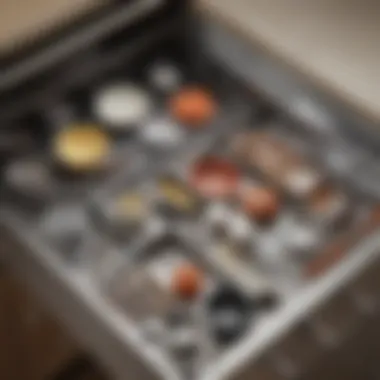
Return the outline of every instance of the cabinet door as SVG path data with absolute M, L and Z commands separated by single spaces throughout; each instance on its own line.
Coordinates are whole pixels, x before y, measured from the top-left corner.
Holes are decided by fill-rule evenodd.
M 74 340 L 68 335 L 63 326 L 60 326 L 31 293 L 20 284 L 13 283 L 17 297 L 17 313 L 18 327 L 20 330 L 20 342 L 23 348 L 30 374 L 28 380 L 40 380 L 44 379 L 58 371 L 64 366 L 80 352 Z
M 10 284 L 10 278 L 2 266 L 0 269 L 0 378 L 7 380 L 24 380 L 28 378 L 27 375 L 28 373 L 26 359 L 22 345 L 20 344 L 22 340 L 17 317 L 18 311 L 14 301 L 15 297 L 15 289 Z
M 380 342 L 380 260 L 377 260 L 355 280 L 343 290 L 346 302 L 342 302 L 342 297 L 334 297 L 331 301 L 331 309 L 328 303 L 323 308 L 333 310 L 336 318 L 326 318 L 325 323 L 338 339 L 335 345 L 326 346 L 323 358 L 313 370 L 301 380 L 318 380 L 323 379 L 346 380 L 380 380 L 380 366 L 379 362 Z M 348 300 L 352 306 L 347 308 Z M 330 317 L 331 312 L 324 315 Z M 355 304 L 356 310 L 352 310 Z
M 46 312 L 33 295 L 28 292 L 21 283 L 16 282 L 4 268 L 0 273 L 0 349 L 0 378 L 7 380 L 42 380 L 47 378 L 63 368 L 69 361 L 77 356 L 80 352 L 74 340 L 69 337 L 64 329 Z

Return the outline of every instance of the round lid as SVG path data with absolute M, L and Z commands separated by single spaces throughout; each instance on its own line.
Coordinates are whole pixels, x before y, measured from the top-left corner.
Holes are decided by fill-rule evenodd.
M 191 170 L 190 177 L 190 181 L 192 185 L 201 195 L 210 198 L 222 198 L 230 196 L 236 193 L 238 186 L 240 175 L 238 168 L 233 164 L 225 159 L 211 156 L 203 157 L 196 161 Z
M 141 134 L 140 135 L 142 140 L 150 145 L 154 145 L 160 147 L 172 147 L 177 145 L 181 143 L 185 138 L 185 134 L 183 130 L 179 125 L 168 118 L 156 118 L 158 119 L 153 119 L 142 127 L 140 130 Z
M 204 283 L 204 277 L 202 271 L 194 265 L 186 263 L 175 269 L 172 279 L 172 286 L 173 292 L 181 298 L 186 300 L 190 300 L 195 298 L 201 293 Z
M 70 169 L 82 171 L 83 170 L 92 170 L 104 167 L 111 151 L 111 142 L 108 136 L 96 126 L 83 124 L 70 126 L 58 132 L 55 136 L 52 143 L 52 148 L 53 154 L 59 163 Z
M 229 344 L 242 336 L 246 330 L 250 321 L 253 317 L 253 309 L 248 299 L 243 296 L 240 292 L 233 288 L 228 286 L 223 286 L 218 288 L 211 297 L 208 304 L 210 320 L 210 324 L 215 336 L 216 341 L 220 344 Z
M 240 196 L 243 208 L 248 215 L 252 218 L 259 222 L 263 222 L 275 219 L 278 213 L 280 206 L 280 202 L 277 195 L 275 191 L 268 187 L 260 186 L 249 186 L 249 187 L 242 189 Z
M 140 194 L 133 192 L 127 192 L 118 196 L 113 203 L 112 207 L 113 215 L 118 219 L 132 221 L 140 221 L 146 217 L 148 213 L 148 209 L 144 199 Z
M 11 162 L 5 169 L 4 174 L 4 178 L 7 186 L 13 190 L 32 192 L 36 191 L 43 193 L 53 186 L 48 167 L 43 162 L 34 160 L 29 158 L 28 160 L 23 160 Z
M 196 210 L 198 205 L 198 202 L 196 198 L 189 189 L 186 188 L 184 184 L 175 179 L 167 178 L 163 178 L 158 182 L 159 190 L 163 199 L 165 203 L 179 211 L 183 212 L 190 213 Z
M 95 95 L 93 103 L 93 109 L 96 116 L 104 123 L 108 126 L 119 131 L 128 130 L 144 123 L 150 115 L 152 104 L 149 95 L 141 88 L 133 84 L 127 83 L 114 83 L 100 89 Z
M 185 124 L 194 128 L 202 127 L 212 120 L 216 112 L 217 105 L 211 94 L 206 90 L 196 87 L 190 87 L 183 89 L 172 97 L 170 101 L 170 108 L 173 115 L 177 120 Z
M 162 91 L 171 91 L 177 89 L 180 85 L 182 81 L 182 77 L 180 72 L 178 68 L 171 64 L 166 62 L 157 62 L 150 68 L 148 74 L 150 82 L 158 89 Z

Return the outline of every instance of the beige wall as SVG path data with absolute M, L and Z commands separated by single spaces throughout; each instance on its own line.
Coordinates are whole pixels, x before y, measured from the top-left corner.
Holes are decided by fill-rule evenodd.
M 0 0 L 0 50 L 8 49 L 14 44 L 23 40 L 35 37 L 42 30 L 46 30 L 59 23 L 65 22 L 70 17 L 84 11 L 90 7 L 96 6 L 107 1 L 103 0 Z
M 294 67 L 312 77 L 319 83 L 331 90 L 368 115 L 380 121 L 380 1 L 376 0 L 219 0 L 199 0 L 203 8 L 231 23 L 248 37 L 270 49 Z

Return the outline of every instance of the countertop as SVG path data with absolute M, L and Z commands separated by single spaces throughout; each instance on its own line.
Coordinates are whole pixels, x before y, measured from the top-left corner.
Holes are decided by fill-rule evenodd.
M 290 0 L 199 0 L 201 9 L 224 21 L 247 38 L 258 44 L 300 72 L 308 76 L 313 82 L 337 96 L 356 109 L 359 113 L 378 123 L 380 120 L 380 2 L 373 0 L 320 0 L 316 1 Z

